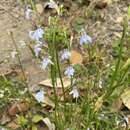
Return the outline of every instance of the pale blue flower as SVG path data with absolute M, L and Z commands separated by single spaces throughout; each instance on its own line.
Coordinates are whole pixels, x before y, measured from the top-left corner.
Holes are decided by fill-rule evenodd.
M 34 47 L 34 52 L 36 57 L 38 57 L 40 52 L 41 52 L 42 49 L 41 48 L 40 44 L 36 44 Z
M 44 32 L 45 31 L 41 28 L 36 29 L 35 31 L 31 31 L 30 30 L 29 35 L 31 39 L 36 41 L 39 42 L 40 42 L 40 39 L 42 39 Z
M 57 3 L 52 0 L 49 0 L 51 1 L 47 3 L 48 7 L 54 9 L 52 8 L 57 9 L 58 7 L 58 5 L 56 4 Z
M 68 66 L 70 67 L 67 67 L 66 71 L 63 73 L 70 78 L 73 76 L 75 71 L 73 67 L 72 66 Z
M 51 1 L 47 3 L 48 7 L 52 9 L 55 9 L 57 12 L 59 16 L 60 14 L 60 8 L 57 3 L 52 0 L 49 0 Z M 61 7 L 62 7 L 62 6 L 61 5 Z
M 73 89 L 69 94 L 73 96 L 73 98 L 78 98 L 79 96 L 79 92 L 77 88 L 75 86 Z
M 86 32 L 83 32 L 83 33 L 80 38 L 80 45 L 92 43 L 92 39 L 88 34 L 87 36 Z
M 70 50 L 69 52 L 66 48 L 62 53 L 61 58 L 62 62 L 64 60 L 68 60 L 69 59 L 71 55 Z
M 34 96 L 36 100 L 40 103 L 42 102 L 43 104 L 44 100 L 45 97 L 44 96 L 45 92 L 44 91 L 40 91 L 38 92 L 34 95 Z
M 33 11 L 29 8 L 27 7 L 25 11 L 25 18 L 29 20 L 31 18 L 32 14 Z
M 42 61 L 42 63 L 41 68 L 45 70 L 49 64 L 52 64 L 53 66 L 53 62 L 48 58 L 44 58 Z

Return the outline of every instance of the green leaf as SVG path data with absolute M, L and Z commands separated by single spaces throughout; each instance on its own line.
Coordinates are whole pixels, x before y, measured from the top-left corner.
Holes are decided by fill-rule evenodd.
M 38 123 L 39 121 L 43 120 L 43 117 L 40 115 L 34 115 L 32 119 L 32 120 L 34 123 Z
M 122 95 L 121 96 L 122 101 L 125 106 L 130 110 L 130 90 L 128 86 L 124 91 Z
M 128 17 L 130 17 L 130 6 L 129 4 L 128 11 Z
M 86 20 L 80 17 L 76 18 L 77 19 L 73 22 L 75 23 L 72 23 L 73 28 L 74 26 L 75 31 L 79 32 L 79 30 L 80 32 L 82 28 L 84 28 L 85 21 Z
M 18 124 L 19 124 L 23 126 L 28 124 L 28 120 L 23 116 L 18 116 Z
M 32 126 L 32 130 L 38 130 L 36 126 Z
M 130 65 L 130 59 L 129 57 L 125 63 L 122 68 L 123 70 L 128 68 Z

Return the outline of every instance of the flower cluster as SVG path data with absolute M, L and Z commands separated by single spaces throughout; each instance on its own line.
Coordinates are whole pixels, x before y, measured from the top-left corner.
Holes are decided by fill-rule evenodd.
M 42 46 L 41 41 L 43 37 L 44 31 L 42 28 L 38 28 L 34 31 L 30 31 L 29 34 L 30 38 L 38 43 L 34 46 L 34 50 L 36 57 L 38 57 L 40 52 L 41 52 L 42 48 L 41 48 Z M 88 34 L 87 36 L 86 32 L 83 32 L 80 38 L 80 45 L 92 43 L 92 39 Z M 54 65 L 54 64 L 51 60 L 51 56 L 43 58 L 43 60 L 41 62 L 41 67 L 43 70 L 47 70 L 45 69 L 50 65 Z M 73 66 L 71 65 L 69 65 L 65 70 L 64 75 L 68 77 L 69 78 L 73 78 L 75 73 L 75 70 Z M 71 52 L 67 49 L 64 49 L 63 52 L 62 50 L 60 54 L 62 55 L 60 57 L 61 61 L 69 60 L 71 56 Z M 78 98 L 79 96 L 79 92 L 77 88 L 78 87 L 73 87 L 72 91 L 69 94 L 73 96 L 73 98 Z M 52 8 L 56 5 L 52 5 L 55 3 L 51 3 L 49 4 L 50 8 Z M 42 93 L 38 93 L 38 95 L 37 93 L 38 97 L 40 97 L 39 95 Z M 37 100 L 40 102 L 40 99 Z
M 76 71 L 74 66 L 70 64 L 71 52 L 69 47 L 69 49 L 67 48 L 62 49 L 64 50 L 57 50 L 61 52 L 59 53 L 58 54 L 58 58 L 59 58 L 58 60 L 62 62 L 65 61 L 69 61 L 67 62 L 69 65 L 65 68 L 64 72 L 64 75 L 69 78 L 73 80 L 74 80 L 75 76 L 75 71 Z M 36 43 L 34 46 L 34 52 L 36 57 L 39 57 L 39 55 L 41 52 L 43 47 L 44 47 L 42 43 L 43 43 L 43 39 L 44 33 L 46 36 L 46 34 L 42 28 L 40 27 L 39 26 L 36 30 L 32 31 L 29 32 L 29 36 L 31 39 L 32 40 Z M 45 70 L 49 67 L 47 66 L 53 65 L 57 65 L 58 63 L 56 61 L 55 56 L 51 55 L 51 53 L 45 55 L 48 55 L 42 59 L 41 63 L 41 67 L 44 71 Z M 93 41 L 91 37 L 83 30 L 82 29 L 82 33 L 79 40 L 79 44 L 81 45 L 88 44 L 92 44 Z M 57 11 L 58 12 L 60 8 L 58 7 L 60 7 L 57 3 L 52 0 L 49 0 L 51 1 L 47 3 L 47 4 L 49 8 L 56 9 Z M 77 88 L 78 87 L 73 87 L 70 93 L 68 93 L 74 97 L 72 98 L 78 98 L 79 96 L 79 92 Z M 32 12 L 33 11 L 29 8 L 27 8 L 26 11 L 26 16 L 28 20 L 30 16 Z M 36 96 L 36 97 L 42 97 L 43 93 L 39 92 Z M 46 47 L 48 48 L 50 48 L 51 44 L 50 42 L 50 46 Z M 40 103 L 40 98 L 39 99 L 37 98 Z M 52 52 L 53 50 L 51 49 Z M 56 55 L 57 55 L 57 54 L 53 54 Z M 71 85 L 74 86 L 76 85 Z M 51 20 L 50 18 L 49 20 Z M 50 21 L 49 23 L 51 23 Z M 55 51 L 53 52 L 55 53 Z M 50 51 L 49 49 L 48 50 Z

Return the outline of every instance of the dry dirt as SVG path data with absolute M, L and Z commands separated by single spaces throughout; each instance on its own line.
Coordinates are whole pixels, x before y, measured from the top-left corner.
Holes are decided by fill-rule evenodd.
M 29 43 L 29 40 L 28 33 L 31 28 L 31 24 L 24 18 L 24 9 L 21 8 L 17 3 L 15 0 L 1 0 L 0 3 L 0 63 L 1 61 L 0 68 L 0 72 L 1 74 L 4 73 L 12 68 L 16 67 L 18 64 L 18 63 L 14 58 L 14 61 L 11 57 L 11 51 L 15 48 L 12 41 L 10 36 L 9 33 L 11 31 L 13 32 L 14 38 L 17 45 L 19 47 L 21 58 L 22 63 L 26 73 L 27 73 L 29 84 L 29 86 L 33 86 L 33 87 L 29 87 L 34 89 L 38 87 L 34 87 L 40 81 L 44 79 L 45 72 L 43 74 L 39 66 L 32 57 L 32 56 L 28 48 L 26 47 L 22 48 L 21 41 L 26 41 L 24 42 Z

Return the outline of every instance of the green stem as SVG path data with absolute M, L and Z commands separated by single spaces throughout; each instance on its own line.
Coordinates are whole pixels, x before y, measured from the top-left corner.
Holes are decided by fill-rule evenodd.
M 58 100 L 56 90 L 56 75 L 55 71 L 56 67 L 54 66 L 56 66 L 55 61 L 54 46 L 54 42 L 55 40 L 53 36 L 53 33 L 51 33 L 51 34 L 53 38 L 52 43 L 48 43 L 49 53 L 52 59 L 51 59 L 53 63 L 53 65 L 51 65 L 50 70 L 51 79 L 54 93 L 54 96 L 55 100 L 54 98 L 55 106 L 55 121 L 57 125 L 58 123 L 57 109 L 58 107 Z
M 33 1 L 34 0 L 30 0 L 30 3 L 34 11 L 35 10 L 36 12 L 36 7 Z
M 19 52 L 19 50 L 13 36 L 13 32 L 10 32 L 11 40 L 12 38 L 12 43 L 13 43 L 16 50 L 18 54 L 17 55 L 18 61 L 21 69 L 21 73 L 22 72 L 25 83 L 27 84 L 26 79 L 26 75 L 24 71 L 20 57 Z
M 90 45 L 87 45 L 88 54 L 89 58 L 89 61 L 91 61 L 91 50 Z
M 55 52 L 54 51 L 55 55 L 56 66 L 60 80 L 62 88 L 63 95 L 64 101 L 63 100 L 64 106 L 64 114 L 66 118 L 66 105 L 65 101 L 66 99 L 65 94 L 65 90 L 63 81 L 61 72 L 59 60 L 58 51 L 56 44 L 55 38 L 56 38 L 55 28 L 53 28 L 53 48 Z
M 59 77 L 61 82 L 63 94 L 64 100 L 64 102 L 66 97 L 65 96 L 65 90 L 63 81 L 61 73 L 59 60 L 58 53 L 58 51 L 56 47 L 55 46 L 56 54 L 56 58 L 58 71 Z
M 124 72 L 121 73 L 123 73 L 120 78 L 117 82 L 117 83 L 113 88 L 113 92 L 116 88 L 120 87 L 125 79 L 125 75 L 126 76 L 129 69 L 128 67 Z
M 119 54 L 118 60 L 116 66 L 114 73 L 112 77 L 112 79 L 110 84 L 108 88 L 109 89 L 106 94 L 105 93 L 104 99 L 107 99 L 111 94 L 114 90 L 116 88 L 112 85 L 114 85 L 114 83 L 119 71 L 118 71 L 120 68 L 120 64 L 122 56 L 122 52 L 124 40 L 126 33 L 126 28 L 124 24 L 124 26 L 122 35 L 119 45 L 120 45 Z

